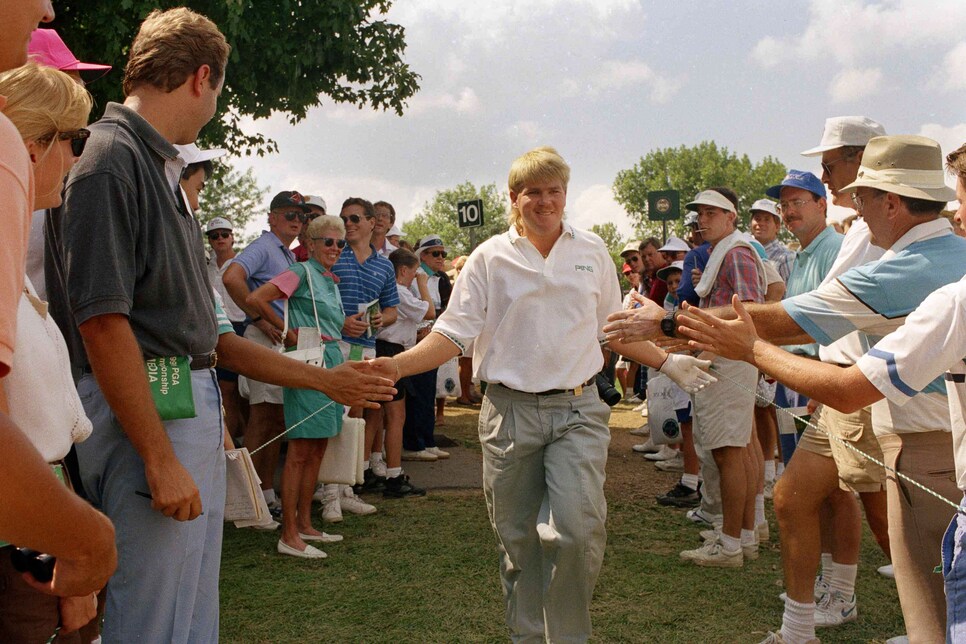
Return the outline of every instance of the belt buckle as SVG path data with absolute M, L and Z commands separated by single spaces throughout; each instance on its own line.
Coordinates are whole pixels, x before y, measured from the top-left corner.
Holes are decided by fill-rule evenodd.
M 582 384 L 576 387 L 573 391 L 575 396 L 579 397 L 583 394 L 582 393 L 584 385 Z

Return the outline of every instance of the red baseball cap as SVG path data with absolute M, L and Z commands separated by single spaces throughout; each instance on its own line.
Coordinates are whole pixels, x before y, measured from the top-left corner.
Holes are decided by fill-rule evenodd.
M 43 65 L 56 68 L 62 71 L 74 71 L 81 72 L 86 71 L 101 72 L 95 78 L 107 73 L 113 66 L 108 65 L 80 62 L 69 49 L 54 29 L 35 29 L 32 34 L 28 49 L 28 56 Z

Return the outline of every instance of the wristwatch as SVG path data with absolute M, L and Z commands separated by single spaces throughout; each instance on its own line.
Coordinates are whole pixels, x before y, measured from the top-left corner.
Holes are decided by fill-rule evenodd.
M 667 313 L 660 323 L 660 329 L 667 337 L 677 338 L 676 329 L 675 316 L 677 312 L 676 310 L 671 312 Z

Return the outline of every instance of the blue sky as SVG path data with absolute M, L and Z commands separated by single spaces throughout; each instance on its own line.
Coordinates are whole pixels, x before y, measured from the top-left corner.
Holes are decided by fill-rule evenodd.
M 554 145 L 572 166 L 567 215 L 578 227 L 612 221 L 627 235 L 631 224 L 609 190 L 615 176 L 653 148 L 695 144 L 707 138 L 756 160 L 770 154 L 789 166 L 818 172 L 818 163 L 797 153 L 818 143 L 826 116 L 861 113 L 882 122 L 889 133 L 923 134 L 938 139 L 946 152 L 966 140 L 966 3 L 961 0 L 804 0 L 792 2 L 638 2 L 627 0 L 407 0 L 397 0 L 387 18 L 406 27 L 407 61 L 422 77 L 421 88 L 403 116 L 325 102 L 294 127 L 281 114 L 244 125 L 275 138 L 281 152 L 269 157 L 235 159 L 238 168 L 253 167 L 261 184 L 322 195 L 333 208 L 349 195 L 391 201 L 405 222 L 436 192 L 467 180 L 504 186 L 511 159 L 537 145 Z

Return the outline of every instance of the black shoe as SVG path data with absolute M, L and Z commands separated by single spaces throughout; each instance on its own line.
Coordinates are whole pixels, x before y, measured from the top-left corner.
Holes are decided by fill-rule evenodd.
M 377 475 L 370 469 L 364 470 L 364 483 L 353 486 L 353 492 L 357 495 L 365 493 L 372 493 L 382 491 L 386 481 L 386 477 Z
M 660 505 L 687 508 L 697 507 L 700 503 L 700 496 L 698 492 L 678 482 L 669 492 L 662 496 L 657 497 L 657 501 Z
M 385 486 L 383 490 L 383 497 L 388 498 L 403 498 L 409 496 L 425 496 L 426 491 L 411 484 L 408 475 L 402 474 L 392 478 L 385 479 Z
M 268 505 L 269 512 L 273 520 L 280 522 L 282 521 L 282 508 L 280 502 L 276 501 Z

